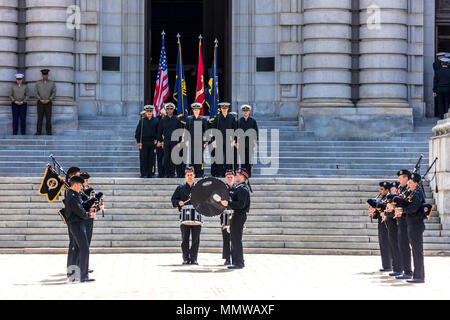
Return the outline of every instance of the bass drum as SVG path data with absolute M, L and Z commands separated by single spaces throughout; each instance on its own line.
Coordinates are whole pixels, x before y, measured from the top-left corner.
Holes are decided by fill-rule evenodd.
M 208 217 L 212 217 L 219 216 L 227 208 L 223 206 L 220 201 L 223 200 L 229 201 L 229 191 L 225 183 L 218 179 L 214 178 L 208 178 L 198 181 L 200 182 L 196 183 L 192 191 L 191 198 L 191 202 L 195 209 L 197 211 L 201 214 Z

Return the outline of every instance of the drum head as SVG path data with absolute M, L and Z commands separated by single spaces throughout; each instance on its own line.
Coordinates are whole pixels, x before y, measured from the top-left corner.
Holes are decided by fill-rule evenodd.
M 217 202 L 218 196 L 223 200 L 229 201 L 229 192 L 227 187 L 225 183 L 218 179 L 214 178 L 205 178 L 207 179 L 200 180 L 194 187 L 192 191 L 191 198 L 191 202 L 195 209 L 201 214 L 208 217 L 212 217 L 220 215 L 226 208 L 219 202 Z

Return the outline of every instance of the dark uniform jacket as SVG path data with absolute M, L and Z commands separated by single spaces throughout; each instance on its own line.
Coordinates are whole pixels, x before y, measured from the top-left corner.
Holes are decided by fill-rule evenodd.
M 196 118 L 192 116 L 187 119 L 186 124 L 186 130 L 190 132 L 192 142 L 191 146 L 198 138 L 198 141 L 203 141 L 203 134 L 208 130 L 209 126 L 208 121 L 204 118 L 200 117 Z M 196 122 L 200 122 L 201 124 L 201 130 L 199 133 L 201 132 L 202 137 L 200 138 L 196 137 L 195 134 L 195 126 Z
M 433 68 L 435 72 L 439 71 L 442 67 L 442 65 L 441 61 L 437 60 L 439 61 L 435 61 L 433 64 Z
M 194 189 L 195 184 L 192 185 L 192 187 L 187 183 L 186 183 L 177 187 L 171 199 L 173 207 L 178 209 L 181 210 L 181 207 L 179 207 L 179 203 L 180 201 L 184 202 L 191 199 L 191 194 L 193 187 Z M 191 203 L 187 203 L 187 205 L 189 204 Z
M 241 129 L 245 132 L 250 129 L 254 129 L 256 132 L 259 139 L 259 132 L 257 123 L 255 119 L 251 117 L 249 117 L 246 121 L 244 117 L 243 117 L 239 119 L 237 125 L 237 129 Z
M 250 208 L 250 192 L 246 184 L 242 183 L 234 187 L 230 193 L 231 198 L 229 202 L 229 206 L 233 211 L 234 209 L 234 214 L 245 214 L 249 212 Z
M 65 202 L 66 207 L 65 208 L 65 215 L 67 218 L 67 224 L 78 223 L 90 219 L 89 213 L 85 211 L 80 193 L 78 193 L 72 190 L 69 190 L 66 197 Z
M 142 143 L 141 138 L 141 133 L 142 135 L 142 139 L 143 141 L 148 140 L 156 140 L 158 135 L 159 122 L 157 118 L 151 117 L 153 118 L 149 119 L 146 117 L 140 120 L 139 123 L 136 129 L 135 136 L 137 143 Z
M 171 119 L 167 116 L 166 116 L 160 121 L 158 129 L 158 134 L 157 138 L 159 142 L 170 142 L 172 134 L 175 130 L 184 128 L 183 127 L 183 125 L 177 116 L 173 115 Z
M 419 185 L 418 189 L 415 193 L 414 190 L 410 195 L 411 197 L 409 205 L 403 208 L 403 214 L 408 218 L 412 218 L 423 219 L 423 216 L 420 215 L 420 209 L 422 205 L 425 201 L 425 197 L 423 192 Z
M 439 88 L 445 87 L 450 88 L 450 68 L 446 67 L 443 67 L 437 71 L 434 77 L 434 79 L 433 92 L 437 92 Z
M 235 119 L 231 114 L 227 114 L 227 117 L 224 117 L 223 114 L 219 114 L 214 120 L 211 124 L 211 128 L 217 129 L 221 131 L 223 136 L 225 136 L 226 132 L 227 129 L 231 129 L 236 130 L 237 126 L 237 123 Z

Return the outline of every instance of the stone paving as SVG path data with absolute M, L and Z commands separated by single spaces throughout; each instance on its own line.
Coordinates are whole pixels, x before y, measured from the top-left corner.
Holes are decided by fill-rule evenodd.
M 132 299 L 196 300 L 261 299 L 275 300 L 280 299 L 371 299 L 382 296 L 383 300 L 396 299 L 450 299 L 450 257 L 425 257 L 427 280 L 425 284 L 410 285 L 402 281 L 391 279 L 388 275 L 378 272 L 380 265 L 380 257 L 360 256 L 246 255 L 247 268 L 231 272 L 224 267 L 220 255 L 203 253 L 199 257 L 200 266 L 180 266 L 181 254 L 141 254 L 91 255 L 91 267 L 95 270 L 94 277 L 97 282 L 82 284 L 69 284 L 65 277 L 66 255 L 0 255 L 1 288 L 0 299 Z

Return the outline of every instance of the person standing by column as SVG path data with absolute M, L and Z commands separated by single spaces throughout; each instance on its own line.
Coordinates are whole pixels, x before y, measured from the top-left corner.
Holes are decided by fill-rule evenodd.
M 54 82 L 49 80 L 49 69 L 41 69 L 42 76 L 42 80 L 38 81 L 35 86 L 35 95 L 37 99 L 37 128 L 36 135 L 42 135 L 42 127 L 44 115 L 46 119 L 46 129 L 47 135 L 52 135 L 52 128 L 51 121 L 53 100 L 55 99 L 56 95 L 56 86 Z
M 9 96 L 12 103 L 13 125 L 13 135 L 17 135 L 19 128 L 19 119 L 20 121 L 20 129 L 22 135 L 26 135 L 26 121 L 27 107 L 27 103 L 29 96 L 29 90 L 27 86 L 23 82 L 24 74 L 16 74 L 16 84 L 11 88 Z
M 246 143 L 238 148 L 244 148 L 244 154 L 242 154 L 239 152 L 241 167 L 246 169 L 251 178 L 253 171 L 253 161 L 255 150 L 257 146 L 258 138 L 258 131 L 259 133 L 257 122 L 254 118 L 250 117 L 250 113 L 253 108 L 249 105 L 244 105 L 240 108 L 243 114 L 243 117 L 239 119 L 237 125 L 237 130 L 242 129 L 245 134 L 249 130 L 253 129 L 256 136 L 253 136 L 253 140 L 251 133 L 249 136 L 245 136 L 243 140 Z M 240 157 L 244 155 L 244 160 Z M 241 141 L 238 137 L 238 142 Z
M 450 62 L 450 59 L 444 57 L 441 61 L 442 65 L 440 69 L 435 73 L 434 79 L 434 83 L 433 87 L 434 97 L 437 97 L 437 101 L 436 116 L 442 118 L 448 111 L 450 104 L 450 69 L 448 66 Z

